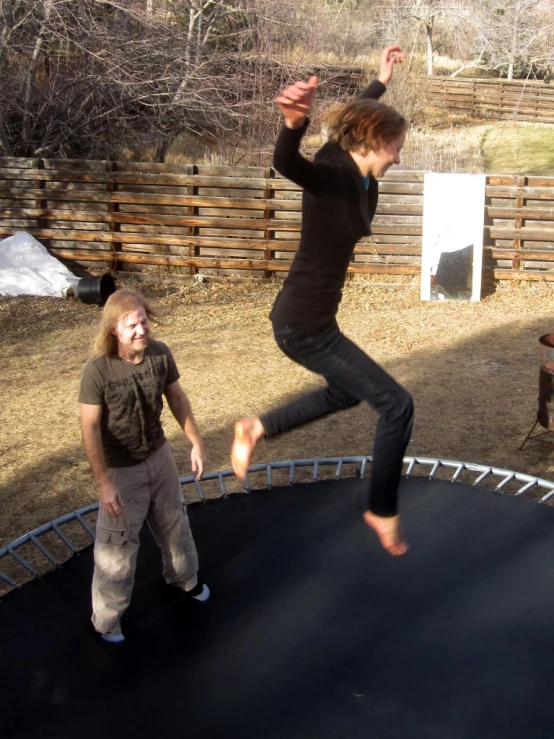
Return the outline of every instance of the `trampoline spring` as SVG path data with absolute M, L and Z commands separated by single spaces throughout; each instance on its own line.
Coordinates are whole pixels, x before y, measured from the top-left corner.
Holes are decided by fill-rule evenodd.
M 12 587 L 18 587 L 18 583 L 0 569 L 0 579 L 1 579 L 5 582 Z
M 223 473 L 220 471 L 217 476 L 220 488 L 222 495 L 223 498 L 227 498 L 228 492 L 226 488 L 225 479 Z
M 94 538 L 94 533 L 90 526 L 89 527 L 88 523 L 82 516 L 78 511 L 76 514 L 76 518 L 91 538 Z
M 38 576 L 38 571 L 29 563 L 25 559 L 19 555 L 13 549 L 7 549 L 12 557 L 31 574 L 35 577 Z
M 199 481 L 196 476 L 194 479 L 194 483 L 196 488 L 196 490 L 199 496 L 202 501 L 205 501 L 205 497 L 200 481 Z
M 461 463 L 457 468 L 452 478 L 452 482 L 457 482 L 462 473 L 466 468 L 465 464 Z
M 554 488 L 550 490 L 551 491 L 539 499 L 540 504 L 541 503 L 544 503 L 551 499 L 554 495 Z
M 432 468 L 429 474 L 429 479 L 432 480 L 436 475 L 441 465 L 441 461 L 437 459 L 434 463 Z
M 473 487 L 476 487 L 480 485 L 492 472 L 492 468 L 489 468 L 483 472 L 473 483 Z
M 313 476 L 312 480 L 313 482 L 317 482 L 319 474 L 319 460 L 315 459 L 313 463 Z
M 525 494 L 527 491 L 536 486 L 537 482 L 536 478 L 535 480 L 530 481 L 516 492 L 515 495 L 516 497 Z
M 512 473 L 507 476 L 496 486 L 495 490 L 498 491 L 502 490 L 507 484 L 515 478 L 515 474 Z
M 60 563 L 50 551 L 31 533 L 30 538 L 31 541 L 39 550 L 53 565 L 58 566 Z
M 295 466 L 294 461 L 291 461 L 289 467 L 289 486 L 293 486 L 294 485 L 295 477 Z
M 335 475 L 335 479 L 339 480 L 341 477 L 343 465 L 343 459 L 341 458 L 338 463 Z
M 73 544 L 56 522 L 53 522 L 53 529 L 64 544 L 70 549 L 72 553 L 75 553 L 79 550 Z

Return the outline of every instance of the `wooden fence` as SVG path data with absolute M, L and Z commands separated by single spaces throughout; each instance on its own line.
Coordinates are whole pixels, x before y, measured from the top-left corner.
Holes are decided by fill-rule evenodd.
M 421 79 L 427 102 L 443 106 L 450 110 L 471 115 L 477 117 L 526 121 L 554 124 L 554 84 L 532 81 L 509 81 L 497 79 L 471 79 L 436 77 Z
M 79 275 L 85 270 L 111 270 L 115 272 L 145 272 L 159 276 L 201 274 L 250 277 L 269 277 L 286 273 L 297 248 L 300 228 L 300 188 L 277 175 L 273 169 L 56 160 L 0 159 L 0 238 L 21 230 L 28 231 Z M 487 176 L 485 216 L 485 267 L 493 278 L 554 281 L 554 177 L 494 176 Z M 363 240 L 357 247 L 348 271 L 364 274 L 415 275 L 420 271 L 424 172 L 392 170 L 380 184 L 380 199 L 371 237 Z

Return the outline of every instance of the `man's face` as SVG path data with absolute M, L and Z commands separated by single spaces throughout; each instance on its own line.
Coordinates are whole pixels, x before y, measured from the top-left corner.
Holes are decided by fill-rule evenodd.
M 144 308 L 140 306 L 120 319 L 112 331 L 117 338 L 118 342 L 118 355 L 124 359 L 131 360 L 141 357 L 148 343 L 148 339 L 150 327 L 149 321 Z

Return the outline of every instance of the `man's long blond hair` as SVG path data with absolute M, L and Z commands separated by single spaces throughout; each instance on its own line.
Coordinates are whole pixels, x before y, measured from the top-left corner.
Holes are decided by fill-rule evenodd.
M 112 332 L 118 322 L 130 313 L 142 307 L 150 321 L 155 321 L 157 316 L 147 300 L 139 294 L 129 289 L 124 288 L 116 291 L 109 297 L 103 309 L 97 333 L 94 340 L 93 349 L 94 356 L 116 356 L 118 352 L 118 339 Z

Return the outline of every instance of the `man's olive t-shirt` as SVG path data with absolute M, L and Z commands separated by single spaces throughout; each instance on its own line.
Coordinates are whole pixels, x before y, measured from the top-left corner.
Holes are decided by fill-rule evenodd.
M 166 439 L 160 420 L 163 406 L 163 394 L 167 386 L 179 379 L 179 373 L 169 348 L 161 342 L 150 340 L 141 363 L 135 365 L 127 362 L 116 356 L 112 357 L 100 356 L 88 360 L 82 373 L 79 397 L 79 403 L 102 406 L 101 431 L 104 454 L 108 467 L 124 467 L 140 463 L 162 446 Z

